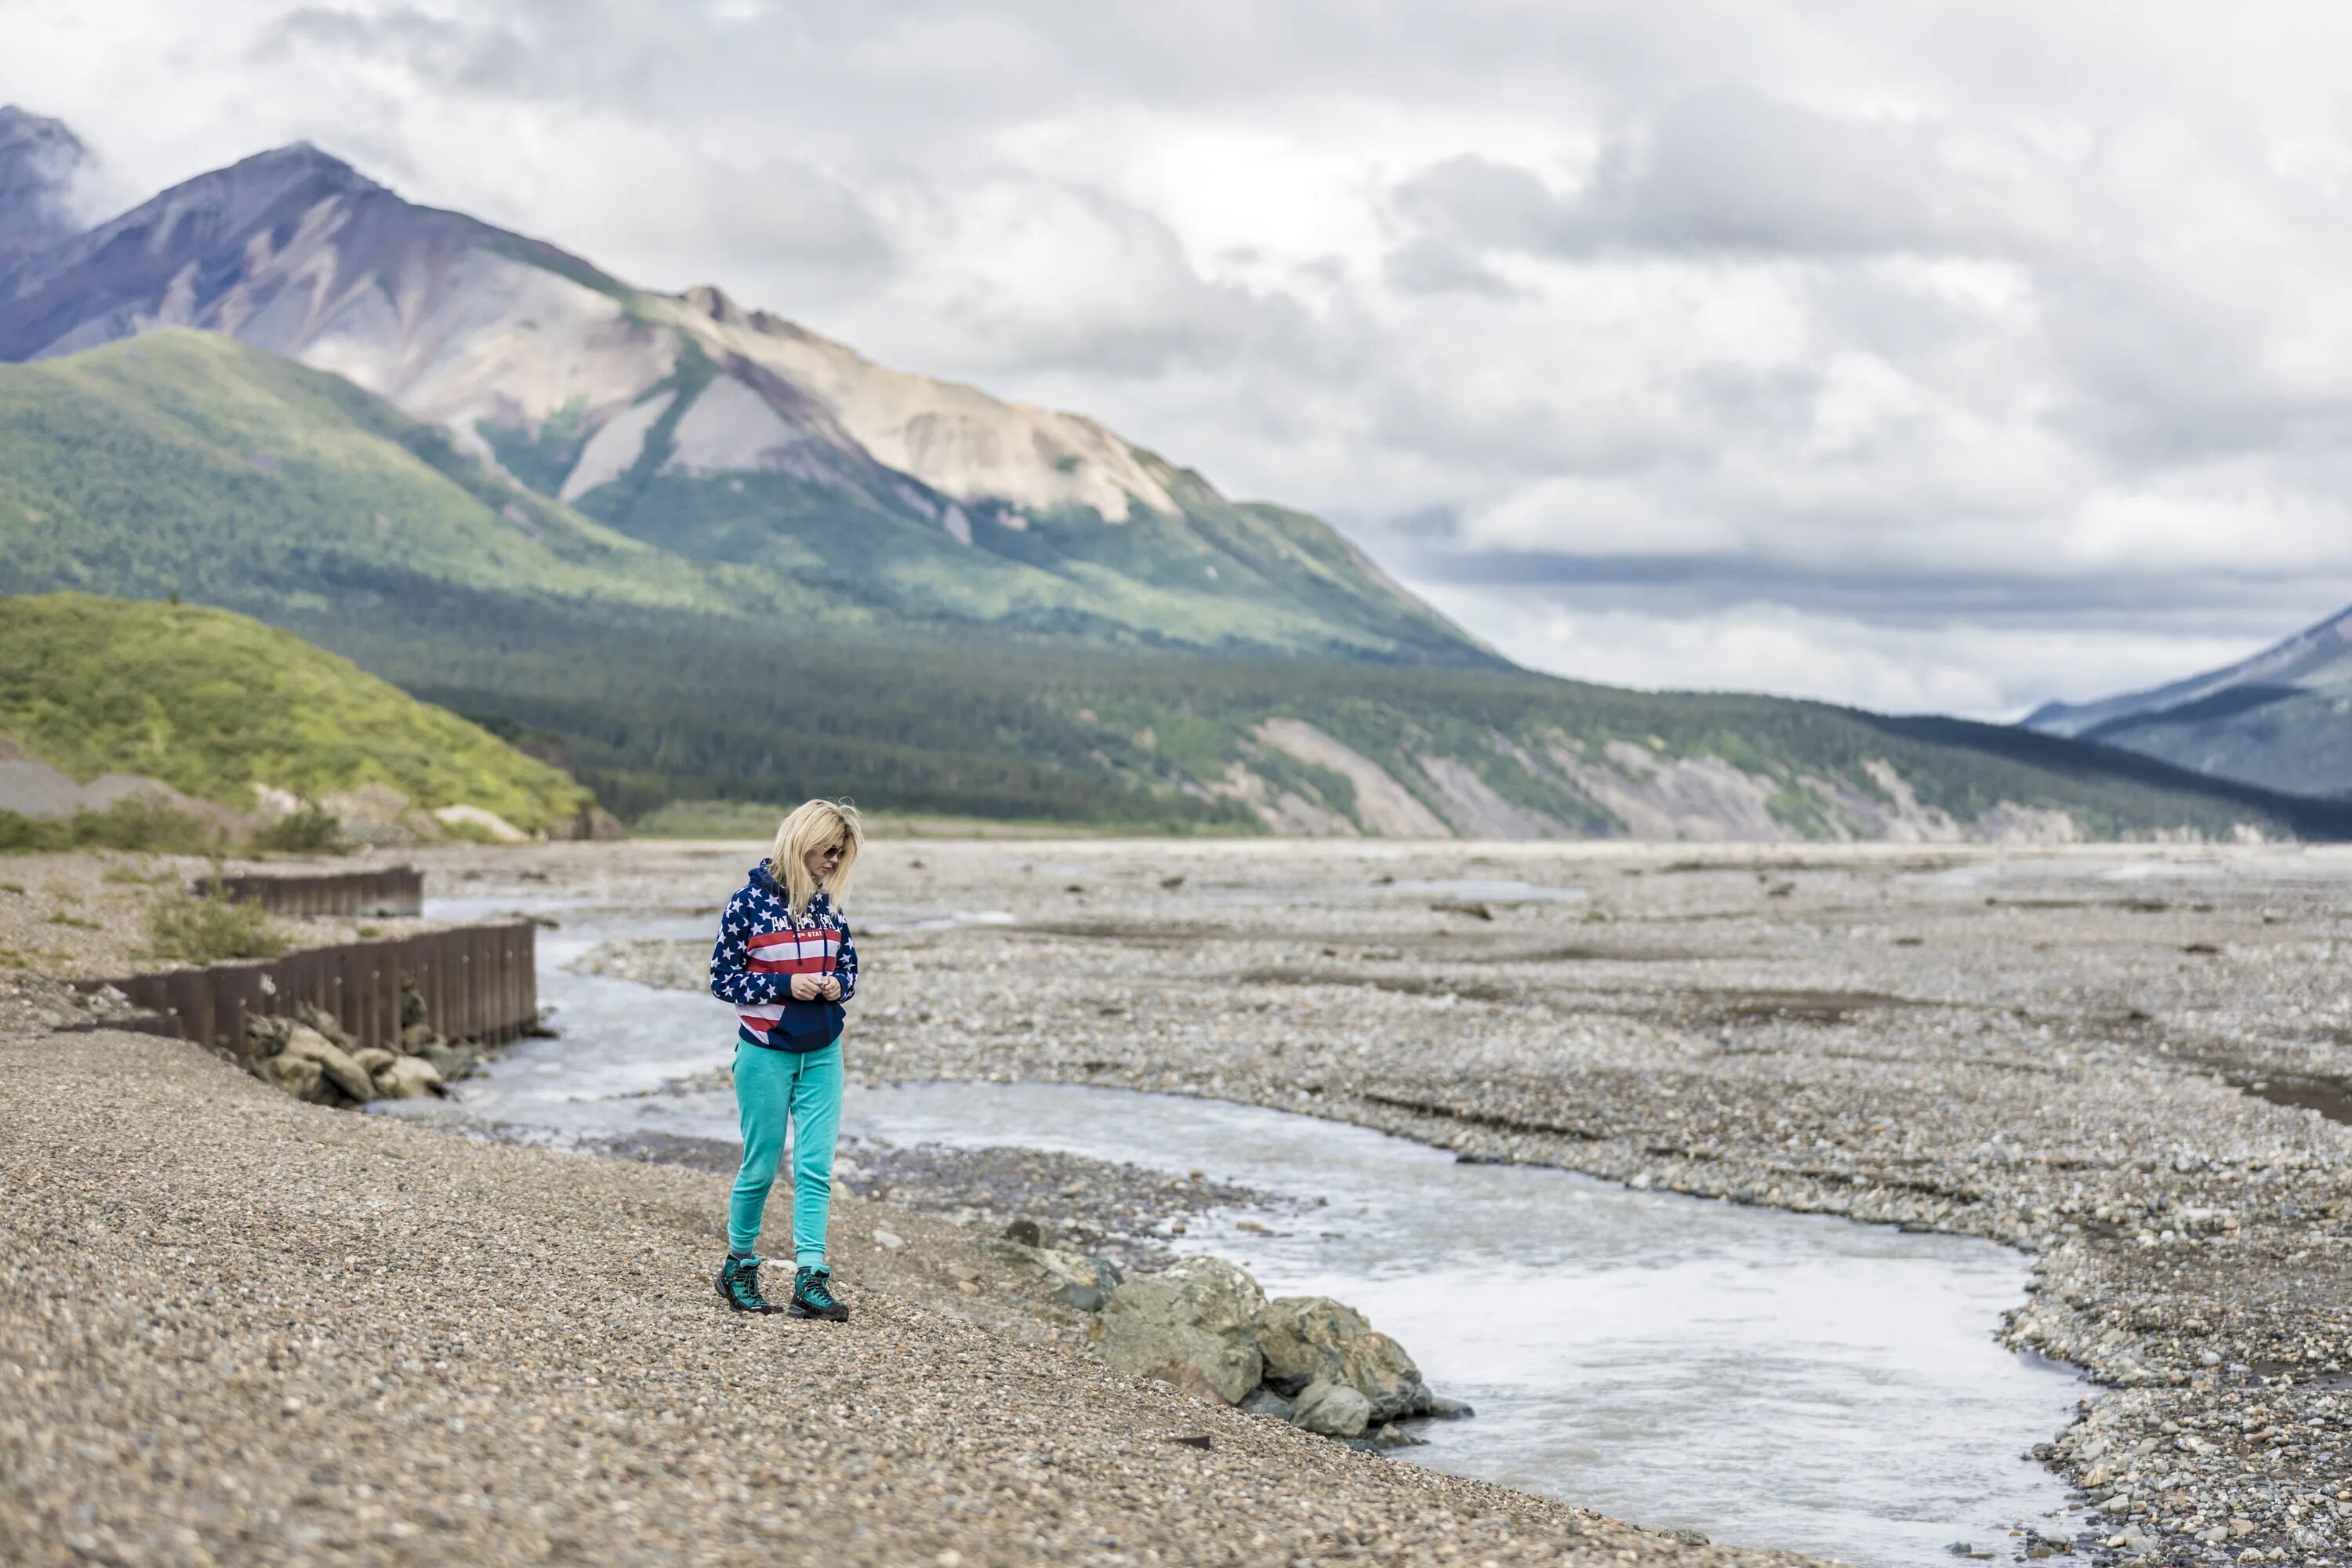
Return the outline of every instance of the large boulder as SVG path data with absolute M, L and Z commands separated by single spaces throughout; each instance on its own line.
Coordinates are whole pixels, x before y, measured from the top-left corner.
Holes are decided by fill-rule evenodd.
M 1223 1390 L 1198 1366 L 1190 1363 L 1172 1363 L 1155 1369 L 1146 1375 L 1154 1381 L 1160 1382 L 1205 1403 L 1215 1404 L 1226 1403 Z
M 338 1047 L 356 1057 L 362 1047 L 334 1015 L 311 1004 L 305 1003 L 295 1006 L 291 1015 L 294 1021 L 312 1028 Z
M 387 1099 L 414 1099 L 446 1094 L 445 1080 L 432 1061 L 418 1057 L 403 1055 L 392 1058 L 387 1066 L 373 1070 L 372 1076 L 379 1096 Z
M 1029 1244 L 1010 1238 L 992 1244 L 998 1252 L 1017 1265 L 1030 1268 L 1053 1286 L 1052 1300 L 1089 1313 L 1102 1310 L 1124 1278 L 1122 1270 L 1111 1259 Z
M 1183 1258 L 1163 1272 L 1119 1283 L 1091 1329 L 1098 1352 L 1114 1370 L 1178 1382 L 1171 1368 L 1196 1368 L 1224 1404 L 1236 1404 L 1262 1381 L 1263 1362 L 1252 1331 L 1253 1320 L 1267 1305 L 1262 1291 L 1248 1273 L 1221 1259 Z
M 1431 1396 L 1415 1363 L 1397 1342 L 1372 1328 L 1359 1312 L 1328 1298 L 1302 1297 L 1276 1299 L 1255 1313 L 1250 1330 L 1263 1359 L 1265 1382 L 1281 1392 L 1295 1394 L 1318 1381 L 1353 1389 L 1368 1402 L 1372 1422 L 1385 1422 L 1422 1412 Z
M 445 1041 L 429 1030 L 424 1030 L 426 1038 L 408 1047 L 404 1039 L 405 1054 L 430 1063 L 445 1083 L 468 1076 L 480 1062 L 480 1053 L 474 1047 Z
M 1126 1277 L 1117 1264 L 1108 1258 L 1044 1247 L 1028 1248 L 1030 1256 L 1045 1276 L 1060 1285 L 1091 1288 L 1108 1296 L 1117 1290 Z
M 347 1053 L 310 1026 L 297 1023 L 287 1029 L 282 1048 L 274 1060 L 287 1057 L 304 1058 L 317 1062 L 324 1077 L 353 1102 L 364 1103 L 376 1098 L 375 1087 L 368 1072 Z
M 279 1054 L 261 1058 L 257 1065 L 260 1075 L 274 1087 L 294 1098 L 311 1103 L 334 1104 L 343 1100 L 340 1090 L 324 1078 L 320 1063 L 307 1057 Z
M 1372 1405 L 1363 1394 L 1347 1384 L 1318 1380 L 1299 1394 L 1291 1418 L 1292 1424 L 1307 1431 L 1332 1437 L 1351 1438 L 1361 1436 L 1372 1419 Z

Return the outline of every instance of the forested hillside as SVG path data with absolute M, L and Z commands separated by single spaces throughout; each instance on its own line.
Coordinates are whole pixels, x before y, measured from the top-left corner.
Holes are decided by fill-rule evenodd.
M 824 576 L 759 552 L 668 549 L 600 523 L 457 453 L 440 433 L 345 382 L 215 336 L 170 331 L 37 365 L 0 367 L 0 589 L 200 598 L 288 626 L 438 703 L 531 732 L 625 816 L 681 799 L 775 800 L 845 792 L 873 805 L 1150 826 L 1401 836 L 2026 838 L 2157 833 L 2335 833 L 2327 810 L 2207 781 L 2095 746 L 1964 725 L 1927 731 L 1822 706 L 1761 698 L 1627 693 L 1497 668 L 1438 668 L 1202 651 L 1087 622 L 1050 633 L 1012 623 L 957 623 L 841 593 Z M 1152 548 L 1147 524 L 1119 536 Z

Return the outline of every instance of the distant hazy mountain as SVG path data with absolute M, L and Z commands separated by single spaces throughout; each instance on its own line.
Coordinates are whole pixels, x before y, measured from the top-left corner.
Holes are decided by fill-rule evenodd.
M 2022 721 L 2028 728 L 2125 748 L 2208 774 L 2299 794 L 2352 799 L 2352 609 L 2345 610 L 2238 663 L 2154 689 L 2077 705 L 2053 702 Z
M 16 106 L 0 106 L 0 276 L 24 257 L 69 238 L 78 227 L 72 214 L 73 181 L 89 163 L 89 151 L 63 122 L 34 115 Z
M 56 357 L 166 325 L 208 329 L 342 376 L 449 433 L 458 448 L 549 497 L 690 560 L 775 567 L 893 616 L 1183 646 L 1425 662 L 1493 664 L 1495 656 L 1392 583 L 1320 521 L 1275 507 L 1232 504 L 1209 484 L 1086 418 L 1004 401 L 971 387 L 890 370 L 777 317 L 740 309 L 712 287 L 673 297 L 636 289 L 557 247 L 404 200 L 337 160 L 304 144 L 267 153 L 183 184 L 115 219 L 21 261 L 0 282 L 0 360 Z

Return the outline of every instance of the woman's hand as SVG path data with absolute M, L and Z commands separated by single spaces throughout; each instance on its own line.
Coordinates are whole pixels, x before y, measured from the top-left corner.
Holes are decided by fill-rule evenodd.
M 820 987 L 822 996 L 828 1001 L 840 1001 L 841 986 L 837 976 L 829 974 L 815 977 Z
M 805 1002 L 817 999 L 824 994 L 823 987 L 827 982 L 826 977 L 811 974 L 798 974 L 792 977 L 791 985 L 791 994 L 793 1000 Z

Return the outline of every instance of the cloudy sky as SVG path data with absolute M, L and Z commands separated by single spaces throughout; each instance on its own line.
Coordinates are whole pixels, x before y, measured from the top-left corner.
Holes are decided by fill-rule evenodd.
M 1991 716 L 2151 682 L 2239 656 L 2352 601 L 2352 6 L 2263 4 L 1696 0 L 1039 0 L 1033 4 L 546 0 L 285 5 L 282 0 L 1 0 L 0 99 L 67 119 L 104 160 L 93 201 L 120 204 L 257 149 L 307 137 L 416 198 L 546 237 L 656 288 L 709 280 L 896 363 L 1092 414 L 1235 493 L 1320 510 L 1474 630 L 1531 666 L 1624 684 L 1753 689 Z

